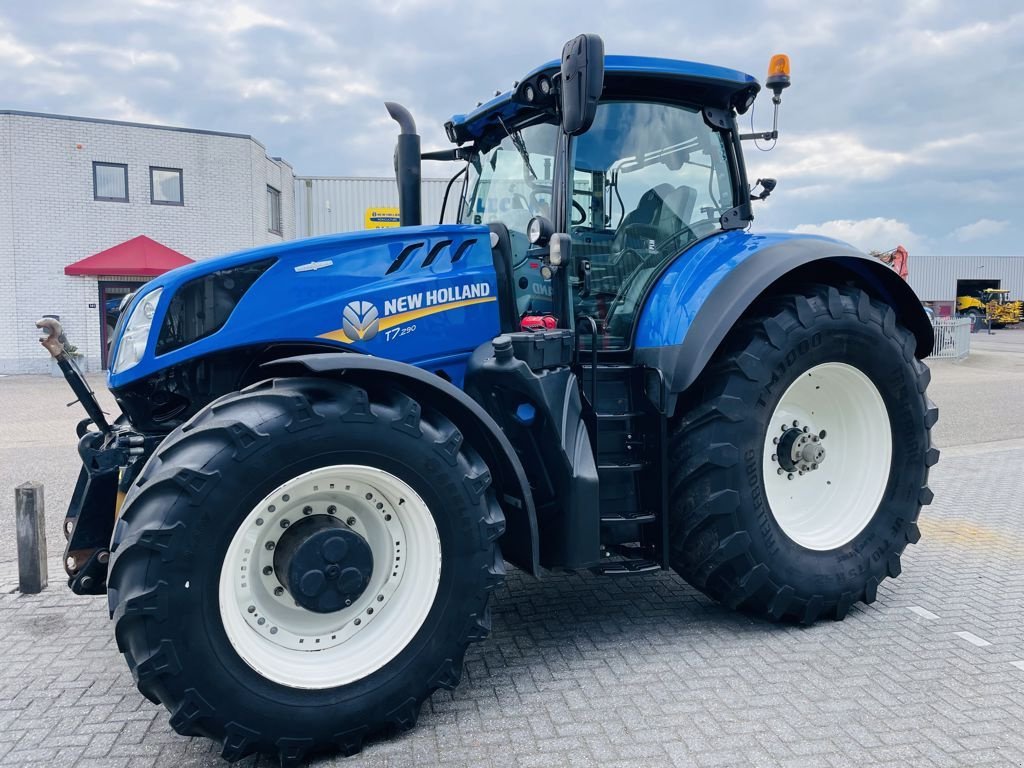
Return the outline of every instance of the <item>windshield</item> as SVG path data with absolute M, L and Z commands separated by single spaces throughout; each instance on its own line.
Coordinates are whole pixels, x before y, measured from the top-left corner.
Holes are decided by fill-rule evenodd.
M 572 236 L 574 261 L 590 261 L 590 286 L 578 279 L 574 287 L 576 315 L 588 315 L 598 320 L 604 348 L 621 348 L 627 345 L 639 302 L 647 286 L 663 265 L 696 239 L 720 229 L 720 215 L 735 205 L 730 167 L 722 137 L 705 123 L 699 108 L 648 102 L 604 102 L 599 105 L 594 125 L 576 141 L 573 155 Z
M 483 224 L 498 222 L 524 235 L 530 218 L 535 215 L 551 216 L 551 196 L 555 147 L 558 137 L 558 126 L 547 123 L 540 123 L 518 129 L 506 128 L 501 141 L 488 150 L 475 155 L 470 163 L 468 192 L 460 221 L 464 223 Z
M 526 227 L 533 216 L 542 215 L 552 220 L 551 206 L 555 148 L 559 137 L 559 126 L 548 123 L 536 123 L 517 128 L 505 124 L 498 128 L 500 141 L 489 149 L 475 154 L 469 164 L 467 196 L 460 215 L 460 223 L 489 225 L 499 223 L 509 229 L 510 257 L 518 314 L 551 312 L 551 284 L 540 277 L 538 261 L 529 259 L 530 249 Z

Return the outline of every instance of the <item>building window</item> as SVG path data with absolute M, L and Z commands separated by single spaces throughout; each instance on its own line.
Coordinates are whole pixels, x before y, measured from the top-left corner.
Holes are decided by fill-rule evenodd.
M 268 197 L 268 231 L 279 235 L 282 234 L 281 203 L 281 195 L 280 191 L 268 185 L 267 189 Z
M 93 162 L 94 199 L 100 201 L 107 201 L 128 202 L 128 166 L 124 164 L 97 162 Z
M 183 178 L 181 169 L 156 167 L 150 167 L 151 204 L 183 206 Z

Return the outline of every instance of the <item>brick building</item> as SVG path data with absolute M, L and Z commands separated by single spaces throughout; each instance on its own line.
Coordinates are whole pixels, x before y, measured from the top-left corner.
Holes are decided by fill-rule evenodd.
M 102 120 L 0 110 L 0 373 L 48 372 L 49 360 L 37 341 L 33 321 L 44 315 L 58 315 L 90 371 L 104 366 L 108 313 L 122 295 L 153 275 L 152 256 L 182 260 L 197 260 L 295 237 L 294 170 L 284 159 L 268 157 L 264 146 L 250 136 Z

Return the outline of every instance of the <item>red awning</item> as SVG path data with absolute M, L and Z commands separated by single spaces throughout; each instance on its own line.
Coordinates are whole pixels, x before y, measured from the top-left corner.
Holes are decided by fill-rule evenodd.
M 177 267 L 192 263 L 192 259 L 144 235 L 140 235 L 125 242 L 73 263 L 65 267 L 65 275 L 157 276 Z

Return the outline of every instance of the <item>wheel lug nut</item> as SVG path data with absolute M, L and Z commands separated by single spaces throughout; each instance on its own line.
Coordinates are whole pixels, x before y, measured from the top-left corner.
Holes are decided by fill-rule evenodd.
M 796 428 L 797 427 L 799 427 L 799 424 L 797 420 L 795 420 L 792 422 L 792 426 Z
M 336 506 L 332 505 L 331 505 L 327 507 L 327 513 L 331 515 L 332 515 L 336 514 L 337 510 Z
M 282 529 L 288 528 L 290 524 L 290 520 L 285 519 L 281 520 L 280 525 Z
M 263 568 L 263 574 L 266 575 L 270 575 L 274 572 L 272 567 L 268 565 Z
M 275 542 L 273 541 L 267 541 L 264 547 L 268 550 L 273 550 L 275 547 Z
M 787 475 L 787 479 L 789 480 L 793 480 L 794 476 L 791 472 Z
M 826 437 L 826 429 L 825 431 L 824 429 L 820 431 L 818 436 L 823 439 L 824 438 Z
M 776 454 L 772 454 L 771 459 L 771 461 L 776 462 L 778 459 Z
M 284 592 L 284 591 L 283 587 L 278 586 L 274 590 L 274 595 L 278 597 L 282 596 Z
M 348 518 L 347 517 L 346 524 L 351 527 L 355 525 L 357 521 L 355 517 L 353 516 Z
M 311 506 L 305 506 L 303 509 L 303 514 L 308 516 L 312 514 L 313 510 Z
M 773 444 L 778 444 L 780 438 L 776 437 L 774 438 L 773 439 Z
M 254 613 L 256 609 L 254 605 L 250 605 L 247 609 L 248 613 Z
M 803 428 L 803 432 L 807 433 L 809 432 L 809 428 L 808 426 L 804 426 Z

